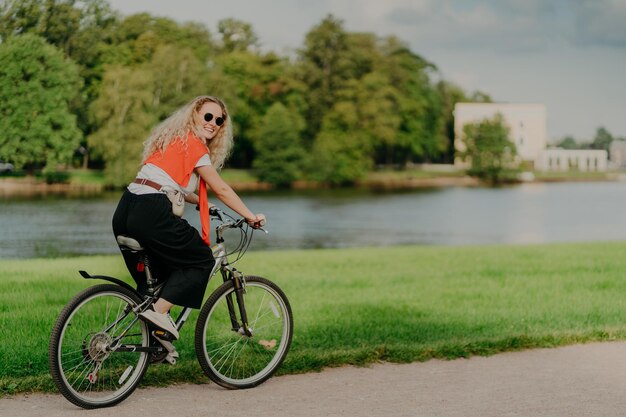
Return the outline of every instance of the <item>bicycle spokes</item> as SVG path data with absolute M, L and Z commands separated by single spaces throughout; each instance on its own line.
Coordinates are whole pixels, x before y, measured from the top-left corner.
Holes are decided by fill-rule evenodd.
M 147 365 L 149 338 L 146 324 L 138 320 L 132 309 L 137 303 L 126 290 L 114 285 L 103 285 L 90 288 L 75 297 L 61 314 L 53 331 L 50 349 L 50 359 L 53 378 L 62 393 L 72 402 L 86 408 L 94 408 L 118 402 L 131 392 L 142 377 Z
M 242 304 L 236 301 L 234 307 L 237 315 L 242 308 L 246 313 L 250 322 L 245 328 L 234 329 L 232 325 L 233 312 L 228 299 L 236 291 L 231 284 L 223 286 L 207 302 L 199 318 L 199 326 L 196 336 L 202 339 L 196 343 L 200 361 L 205 371 L 213 380 L 225 386 L 234 387 L 254 386 L 268 378 L 283 360 L 290 343 L 292 327 L 292 320 L 287 300 L 266 280 L 252 278 L 248 280 Z M 245 322 L 238 315 L 239 323 Z

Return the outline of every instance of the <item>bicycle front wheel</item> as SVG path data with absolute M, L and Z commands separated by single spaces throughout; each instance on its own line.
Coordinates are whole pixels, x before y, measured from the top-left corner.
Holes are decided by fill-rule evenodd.
M 290 305 L 287 298 L 281 289 L 269 280 L 259 277 L 250 276 L 246 278 L 244 299 L 245 309 L 247 313 L 251 335 L 246 335 L 242 329 L 240 315 L 233 282 L 229 281 L 220 286 L 209 298 L 203 307 L 198 318 L 195 335 L 196 353 L 202 369 L 212 381 L 224 387 L 233 389 L 255 387 L 271 377 L 286 357 L 291 343 L 293 328 L 293 318 Z
M 88 288 L 74 297 L 62 311 L 53 328 L 49 349 L 49 362 L 51 374 L 58 389 L 70 402 L 87 409 L 111 406 L 120 402 L 132 393 L 141 380 L 147 368 L 149 356 L 145 351 L 139 353 L 135 349 L 149 346 L 149 333 L 146 324 L 138 319 L 132 309 L 142 301 L 131 291 L 117 285 L 103 284 Z

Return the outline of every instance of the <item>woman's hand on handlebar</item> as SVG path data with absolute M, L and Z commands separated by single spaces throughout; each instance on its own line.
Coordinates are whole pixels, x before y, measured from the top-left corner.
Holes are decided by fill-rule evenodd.
M 266 222 L 266 218 L 264 214 L 256 214 L 254 218 L 252 219 L 246 219 L 246 221 L 249 225 L 255 229 L 258 229 L 264 226 Z

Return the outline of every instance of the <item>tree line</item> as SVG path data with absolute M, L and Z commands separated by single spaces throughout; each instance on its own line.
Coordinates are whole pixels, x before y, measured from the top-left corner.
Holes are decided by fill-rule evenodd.
M 250 24 L 231 18 L 220 21 L 215 33 L 200 23 L 181 23 L 144 13 L 121 17 L 105 0 L 7 0 L 0 5 L 0 157 L 20 168 L 53 171 L 68 165 L 103 168 L 108 185 L 122 186 L 132 179 L 139 167 L 143 141 L 156 124 L 193 97 L 204 94 L 222 97 L 232 113 L 236 144 L 228 166 L 238 168 L 253 168 L 260 179 L 280 186 L 301 178 L 337 184 L 352 183 L 377 165 L 403 166 L 421 162 L 452 162 L 454 150 L 453 107 L 458 101 L 492 101 L 482 92 L 468 93 L 442 77 L 436 66 L 409 48 L 401 39 L 347 31 L 342 20 L 329 15 L 307 32 L 303 44 L 292 56 L 262 51 L 258 37 Z
M 565 149 L 587 149 L 606 150 L 610 155 L 610 150 L 611 144 L 615 141 L 626 141 L 626 137 L 616 137 L 610 133 L 605 127 L 598 127 L 593 138 L 590 142 L 582 142 L 578 141 L 572 136 L 566 136 L 556 144 L 556 146 Z

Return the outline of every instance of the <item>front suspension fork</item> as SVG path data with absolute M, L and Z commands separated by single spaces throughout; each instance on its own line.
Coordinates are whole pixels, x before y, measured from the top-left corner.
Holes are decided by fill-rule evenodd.
M 224 281 L 232 280 L 235 288 L 235 297 L 237 304 L 239 315 L 241 319 L 241 325 L 237 317 L 237 316 L 232 293 L 225 295 L 232 327 L 232 330 L 239 332 L 251 338 L 252 334 L 250 327 L 249 329 L 247 314 L 244 301 L 245 285 L 245 279 L 242 273 L 233 268 L 228 273 L 223 270 L 222 273 Z

